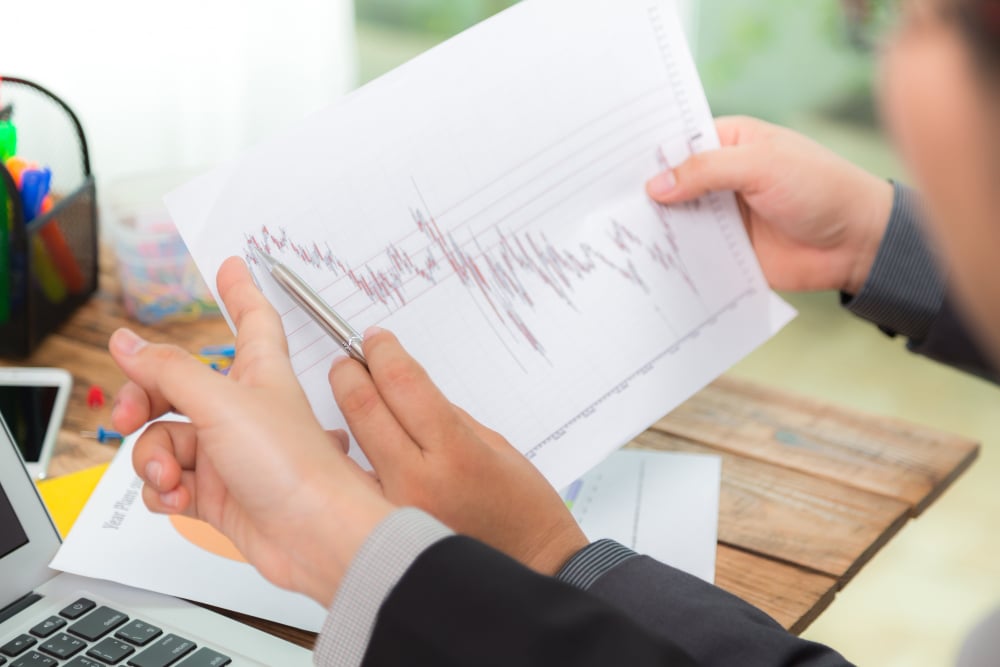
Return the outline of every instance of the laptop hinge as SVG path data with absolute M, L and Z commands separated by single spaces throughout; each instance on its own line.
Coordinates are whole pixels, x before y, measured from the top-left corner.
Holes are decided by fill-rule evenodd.
M 32 592 L 20 598 L 4 608 L 0 609 L 0 624 L 16 615 L 36 602 L 42 599 L 42 595 Z

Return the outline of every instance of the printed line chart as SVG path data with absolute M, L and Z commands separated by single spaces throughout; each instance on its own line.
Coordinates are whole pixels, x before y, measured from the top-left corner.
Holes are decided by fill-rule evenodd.
M 393 330 L 449 397 L 525 452 L 555 485 L 568 483 L 769 336 L 768 292 L 730 195 L 714 193 L 691 205 L 662 207 L 647 198 L 642 184 L 653 175 L 717 144 L 713 123 L 675 16 L 664 0 L 550 0 L 516 6 L 369 86 L 170 199 L 168 205 L 203 274 L 211 276 L 234 251 L 253 264 L 257 245 L 289 265 L 360 331 L 374 324 Z M 324 427 L 344 426 L 330 393 L 326 375 L 338 347 L 258 269 L 258 282 L 282 316 L 294 368 Z M 279 179 L 259 165 L 294 165 Z M 515 34 L 519 48 L 495 57 Z
M 650 145 L 650 136 L 669 122 L 680 123 L 662 90 L 655 90 L 600 115 L 502 175 L 500 179 L 444 208 L 443 217 L 452 220 L 460 210 L 474 210 L 446 228 L 430 210 L 414 175 L 408 176 L 413 205 L 398 215 L 408 217 L 412 230 L 362 262 L 353 265 L 326 240 L 299 238 L 282 226 L 263 224 L 257 231 L 245 233 L 244 257 L 254 264 L 253 246 L 261 247 L 299 270 L 306 268 L 322 273 L 318 283 L 320 293 L 349 319 L 375 323 L 385 319 L 444 281 L 456 279 L 476 301 L 484 317 L 490 317 L 495 334 L 520 365 L 521 359 L 510 348 L 512 336 L 544 358 L 547 345 L 530 325 L 528 315 L 547 294 L 571 310 L 578 308 L 574 297 L 588 280 L 615 280 L 648 295 L 667 279 L 679 280 L 706 313 L 708 308 L 685 262 L 675 223 L 702 206 L 702 201 L 673 210 L 644 201 L 640 215 L 655 221 L 653 228 L 640 233 L 637 226 L 648 226 L 648 219 L 633 224 L 634 210 L 621 217 L 605 214 L 596 238 L 559 243 L 549 233 L 562 205 L 609 176 L 619 178 L 621 169 L 639 163 L 651 165 L 643 173 L 670 166 L 663 145 Z M 698 131 L 673 148 L 676 163 L 691 153 L 702 135 Z M 502 180 L 514 180 L 520 187 L 496 198 L 490 190 Z M 566 170 L 539 188 L 538 177 L 560 167 Z M 325 357 L 312 358 L 311 363 L 327 363 L 336 350 L 328 350 Z M 570 153 L 563 151 L 566 140 L 579 139 Z M 624 127 L 631 129 L 624 141 L 618 132 Z M 322 333 L 302 345 L 310 349 Z
M 575 308 L 574 291 L 579 283 L 602 272 L 649 293 L 651 282 L 660 278 L 641 275 L 631 255 L 641 253 L 667 273 L 676 273 L 696 298 L 699 292 L 684 264 L 679 246 L 665 209 L 651 205 L 663 227 L 663 240 L 646 241 L 619 220 L 609 217 L 606 227 L 608 244 L 604 249 L 582 241 L 572 248 L 559 247 L 542 231 L 507 230 L 495 224 L 486 240 L 481 234 L 463 244 L 457 240 L 454 232 L 443 230 L 436 219 L 417 208 L 409 212 L 420 235 L 421 248 L 414 253 L 394 243 L 387 246 L 381 256 L 360 266 L 349 266 L 330 246 L 316 241 L 298 242 L 283 228 L 275 232 L 264 224 L 258 233 L 247 237 L 245 255 L 249 263 L 256 263 L 254 247 L 329 273 L 332 280 L 327 289 L 343 281 L 351 292 L 367 298 L 367 306 L 379 306 L 389 315 L 444 280 L 455 278 L 485 304 L 485 312 L 509 332 L 514 331 L 536 352 L 545 356 L 545 347 L 523 317 L 520 308 L 532 309 L 538 301 L 527 286 L 529 278 L 571 308 Z M 338 309 L 350 296 L 332 304 Z

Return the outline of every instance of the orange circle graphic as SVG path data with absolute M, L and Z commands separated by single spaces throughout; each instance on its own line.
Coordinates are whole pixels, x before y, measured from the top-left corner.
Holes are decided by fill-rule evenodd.
M 169 516 L 171 523 L 180 536 L 192 544 L 212 554 L 238 562 L 247 563 L 247 561 L 232 542 L 220 532 L 205 522 L 184 516 L 173 515 Z

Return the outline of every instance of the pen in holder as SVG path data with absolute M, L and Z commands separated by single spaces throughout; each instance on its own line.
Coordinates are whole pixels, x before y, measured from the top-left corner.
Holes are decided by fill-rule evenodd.
M 68 105 L 48 90 L 28 80 L 5 76 L 0 79 L 0 270 L 0 356 L 19 357 L 30 355 L 46 335 L 61 325 L 96 290 L 98 273 L 96 190 L 90 168 L 88 151 L 81 125 Z

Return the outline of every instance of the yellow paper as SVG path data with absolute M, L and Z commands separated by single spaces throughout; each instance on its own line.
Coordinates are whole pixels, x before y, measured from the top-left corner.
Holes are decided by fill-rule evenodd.
M 61 536 L 65 538 L 109 464 L 101 464 L 73 473 L 39 481 L 38 488 L 45 504 Z

